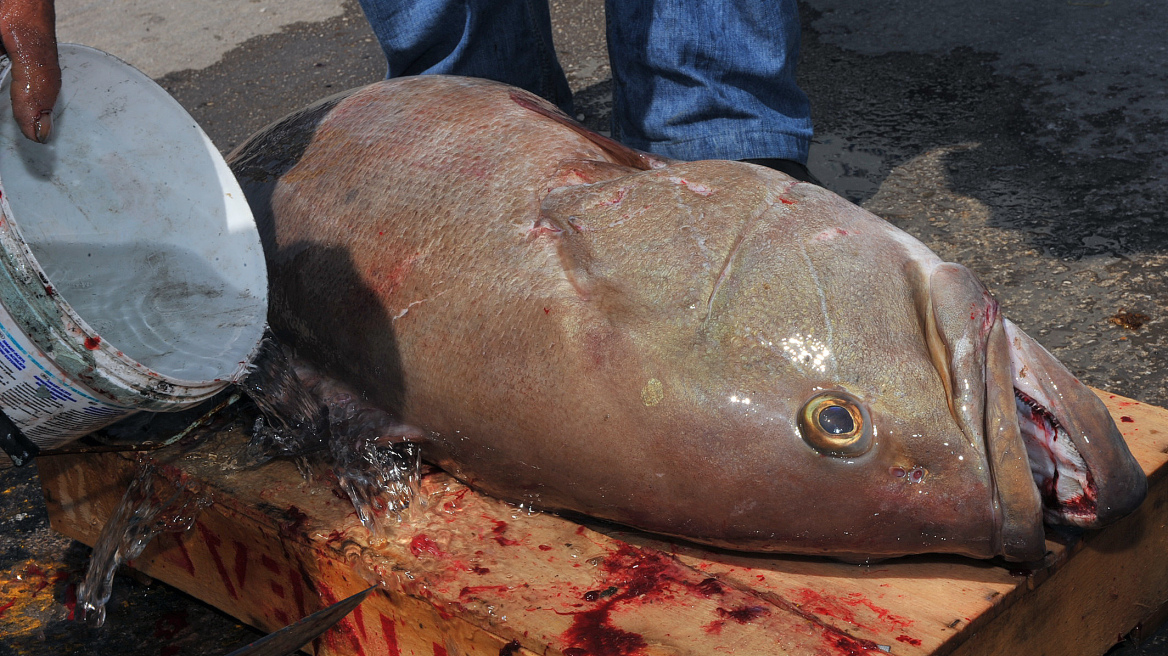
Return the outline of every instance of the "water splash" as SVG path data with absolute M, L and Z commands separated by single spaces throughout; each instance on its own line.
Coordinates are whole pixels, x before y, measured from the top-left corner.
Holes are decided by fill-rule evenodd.
M 275 457 L 293 457 L 305 479 L 311 480 L 312 463 L 318 462 L 329 466 L 352 503 L 362 524 L 377 538 L 386 539 L 393 524 L 401 521 L 403 512 L 417 502 L 421 471 L 420 446 L 410 441 L 420 437 L 420 432 L 398 422 L 393 416 L 362 401 L 359 395 L 296 358 L 292 352 L 269 335 L 253 363 L 253 370 L 241 384 L 265 416 L 258 418 L 243 457 L 245 464 L 258 464 Z
M 329 421 L 328 408 L 312 396 L 293 368 L 291 354 L 274 338 L 266 336 L 252 365 L 252 370 L 240 385 L 264 415 L 256 420 L 251 438 L 242 457 L 245 465 L 257 465 L 276 457 L 303 458 L 310 454 L 322 451 L 326 448 Z
M 111 596 L 113 576 L 120 565 L 138 556 L 155 536 L 163 532 L 184 532 L 190 529 L 201 510 L 211 504 L 211 497 L 198 486 L 183 483 L 173 484 L 159 482 L 155 465 L 139 461 L 136 474 L 115 510 L 103 528 L 95 544 L 86 575 L 77 592 L 78 617 L 92 627 L 101 627 L 105 619 L 105 606 Z

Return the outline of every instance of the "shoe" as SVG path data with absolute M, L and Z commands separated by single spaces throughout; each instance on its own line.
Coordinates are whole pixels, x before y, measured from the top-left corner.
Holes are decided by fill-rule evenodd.
M 800 181 L 823 187 L 823 185 L 809 170 L 806 165 L 793 160 L 776 158 L 748 158 L 739 161 L 763 166 L 786 174 Z

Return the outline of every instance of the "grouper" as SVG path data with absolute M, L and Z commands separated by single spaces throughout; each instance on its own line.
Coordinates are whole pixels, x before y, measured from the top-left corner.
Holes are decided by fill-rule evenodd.
M 1091 528 L 1129 514 L 1146 496 L 1146 480 L 1101 401 L 1041 346 L 1002 316 L 997 303 L 967 267 L 943 261 L 911 235 L 820 187 L 753 164 L 724 161 L 679 162 L 637 152 L 584 128 L 539 98 L 499 83 L 427 75 L 382 82 L 320 101 L 263 129 L 229 156 L 261 229 L 269 269 L 272 330 L 300 356 L 409 430 L 386 438 L 419 441 L 424 457 L 482 492 L 542 509 L 577 513 L 695 542 L 738 550 L 878 558 L 931 551 L 1028 561 L 1043 556 L 1045 521 Z

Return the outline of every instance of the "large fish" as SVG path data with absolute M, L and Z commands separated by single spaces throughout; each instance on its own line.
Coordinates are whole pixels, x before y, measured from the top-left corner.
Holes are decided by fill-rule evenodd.
M 968 269 L 942 260 L 914 238 L 818 186 L 757 166 L 726 161 L 672 162 L 628 149 L 576 124 L 533 95 L 496 83 L 451 77 L 418 77 L 382 82 L 323 101 L 267 127 L 231 157 L 261 226 L 270 271 L 272 328 L 297 352 L 414 431 L 426 457 L 484 492 L 541 508 L 575 512 L 720 547 L 863 558 L 936 551 L 1026 561 L 1044 553 L 1043 520 L 1094 528 L 1134 510 L 1146 493 L 1146 480 L 1101 402 L 1038 344 L 1000 315 L 998 305 Z

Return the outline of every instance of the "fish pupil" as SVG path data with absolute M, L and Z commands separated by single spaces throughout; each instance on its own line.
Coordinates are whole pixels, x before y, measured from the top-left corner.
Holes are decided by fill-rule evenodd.
M 833 435 L 839 435 L 853 432 L 855 428 L 854 420 L 850 412 L 844 407 L 837 405 L 832 405 L 822 409 L 818 415 L 818 421 L 822 429 L 826 432 Z

